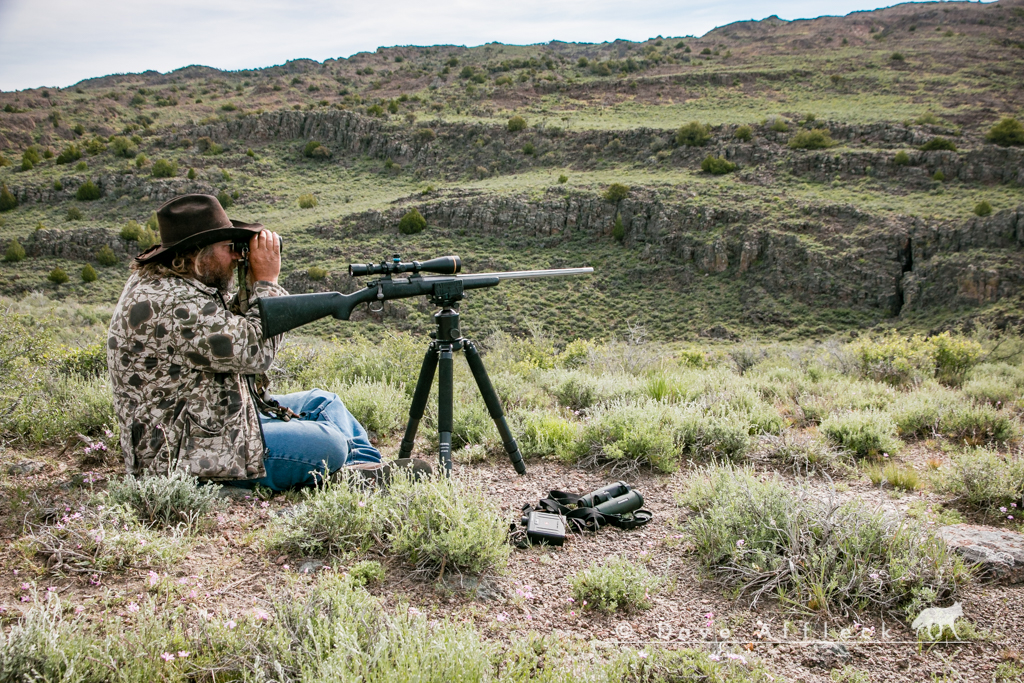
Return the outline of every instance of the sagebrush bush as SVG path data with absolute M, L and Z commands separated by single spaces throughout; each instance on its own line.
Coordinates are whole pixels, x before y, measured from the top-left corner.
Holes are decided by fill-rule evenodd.
M 0 212 L 4 212 L 9 211 L 17 207 L 18 201 L 12 192 L 7 187 L 6 183 L 2 183 L 0 186 Z
M 135 220 L 131 220 L 120 230 L 120 237 L 128 241 L 139 241 L 143 235 L 143 229 Z
M 534 410 L 512 414 L 513 430 L 522 454 L 526 457 L 555 457 L 562 460 L 572 459 L 574 447 L 580 431 L 580 424 L 561 415 L 545 410 Z
M 69 277 L 64 269 L 58 266 L 56 267 L 48 274 L 47 279 L 52 283 L 59 286 L 60 285 L 65 284 L 69 281 Z
M 76 144 L 70 144 L 62 150 L 56 159 L 56 163 L 61 165 L 71 163 L 81 159 L 82 153 Z
M 918 437 L 927 437 L 939 434 L 945 416 L 964 400 L 956 392 L 932 382 L 920 387 L 914 391 L 900 396 L 890 408 L 890 413 L 895 423 L 899 436 Z
M 983 217 L 991 215 L 992 211 L 992 207 L 990 203 L 984 200 L 977 203 L 974 208 L 974 212 L 978 217 Z
M 975 367 L 961 387 L 963 393 L 977 401 L 991 405 L 997 408 L 1008 408 L 1019 409 L 1024 406 L 1021 399 L 1024 394 L 1024 368 L 1003 363 L 982 364 Z
M 30 527 L 29 533 L 18 542 L 19 549 L 28 560 L 41 562 L 49 570 L 66 574 L 89 574 L 95 572 L 108 572 L 155 565 L 165 565 L 178 559 L 188 548 L 189 541 L 180 534 L 160 534 L 146 528 L 127 506 L 107 504 L 94 506 L 80 506 L 76 509 L 64 512 L 55 523 Z
M 734 137 L 739 140 L 745 142 L 751 141 L 753 136 L 753 131 L 750 125 L 741 125 L 734 131 Z
M 1017 455 L 1005 455 L 985 448 L 967 451 L 952 458 L 950 464 L 939 471 L 935 487 L 942 492 L 956 496 L 960 503 L 970 508 L 996 513 L 998 508 L 1008 506 L 1012 503 L 1019 503 L 1024 492 L 1024 461 Z
M 420 233 L 426 228 L 427 224 L 425 219 L 415 207 L 402 216 L 398 224 L 399 232 L 402 234 L 408 235 Z
M 830 131 L 824 128 L 809 130 L 800 130 L 789 141 L 788 146 L 793 149 L 823 149 L 831 147 L 836 144 L 831 137 Z
M 694 121 L 683 125 L 676 131 L 675 139 L 676 145 L 698 147 L 703 146 L 711 140 L 710 125 L 699 123 L 701 122 Z
M 723 175 L 735 171 L 737 165 L 722 157 L 718 157 L 711 155 L 707 155 L 701 163 L 701 169 L 705 172 L 717 175 Z
M 603 198 L 607 201 L 612 203 L 616 203 L 626 198 L 630 192 L 630 187 L 627 186 L 620 183 L 613 183 L 608 186 L 603 194 Z
M 950 140 L 940 136 L 936 136 L 918 148 L 923 151 L 957 151 L 956 145 Z
M 911 160 L 909 154 L 905 151 L 900 151 L 895 155 L 893 160 L 895 165 L 900 166 L 906 166 L 910 164 Z
M 108 487 L 108 498 L 112 503 L 132 509 L 140 522 L 150 526 L 170 527 L 179 526 L 192 530 L 200 529 L 206 515 L 224 506 L 225 501 L 217 496 L 222 486 L 215 484 L 200 486 L 197 480 L 180 470 L 175 470 L 165 475 L 152 475 L 139 478 L 129 475 L 120 480 L 112 480 Z
M 962 401 L 942 416 L 939 427 L 941 433 L 954 441 L 976 445 L 992 442 L 1003 442 L 1016 438 L 1019 431 L 1018 426 L 1012 418 L 989 405 L 973 405 Z
M 302 501 L 290 515 L 276 518 L 270 526 L 269 546 L 279 549 L 304 555 L 339 554 L 368 549 L 380 540 L 386 501 L 374 491 L 369 491 L 341 477 L 335 482 L 325 481 L 321 487 L 302 490 Z
M 527 121 L 522 116 L 516 115 L 508 119 L 507 126 L 508 132 L 518 132 L 524 130 L 527 126 Z
M 392 382 L 367 379 L 359 379 L 345 385 L 329 385 L 328 390 L 337 394 L 349 410 L 366 429 L 385 436 L 393 434 L 404 428 L 409 409 L 410 401 L 403 386 Z
M 23 388 L 20 402 L 0 418 L 0 426 L 12 433 L 33 443 L 62 443 L 79 433 L 89 436 L 101 436 L 109 425 L 118 424 L 113 408 L 112 396 L 104 378 L 71 375 L 65 376 L 45 373 L 30 386 Z
M 176 162 L 163 159 L 158 159 L 153 164 L 151 170 L 152 177 L 157 178 L 168 178 L 175 177 L 178 172 L 178 167 Z
M 108 267 L 116 265 L 119 263 L 119 259 L 111 247 L 105 244 L 100 247 L 95 256 L 98 263 L 103 266 Z
M 882 512 L 868 510 L 858 500 L 841 504 L 809 494 L 790 491 L 776 476 L 762 480 L 752 469 L 713 464 L 694 472 L 678 502 L 691 511 L 686 528 L 700 563 L 719 583 L 737 589 L 755 604 L 765 595 L 773 595 L 786 604 L 824 615 L 851 615 L 869 608 L 890 612 L 917 610 L 952 593 L 970 577 L 962 560 L 946 548 L 946 544 L 918 521 L 885 516 Z
M 893 454 L 898 452 L 902 445 L 896 435 L 896 424 L 888 413 L 874 410 L 852 411 L 834 414 L 824 419 L 819 426 L 819 431 L 834 444 L 860 458 L 873 457 L 886 453 Z
M 626 611 L 637 609 L 649 609 L 652 605 L 650 598 L 650 592 L 656 589 L 660 582 L 646 567 L 634 563 L 617 555 L 600 562 L 591 563 L 587 568 L 571 577 L 570 585 L 575 603 L 574 607 L 584 610 L 591 609 L 607 612 Z
M 986 140 L 1002 146 L 1024 146 L 1024 124 L 1012 117 L 1004 118 L 992 127 L 986 134 Z
M 138 147 L 128 138 L 121 136 L 112 136 L 109 141 L 110 148 L 115 156 L 128 159 L 134 158 L 138 151 Z
M 81 277 L 82 281 L 86 283 L 90 283 L 96 281 L 98 277 L 96 270 L 90 264 L 86 264 L 83 268 L 81 272 Z
M 933 376 L 946 383 L 955 384 L 960 382 L 968 371 L 980 360 L 982 349 L 978 342 L 960 337 L 956 337 L 947 332 L 926 338 L 921 335 L 904 337 L 893 331 L 888 336 L 872 339 L 864 337 L 851 344 L 850 348 L 857 357 L 863 374 L 870 378 L 897 386 L 918 383 Z
M 102 193 L 98 186 L 91 180 L 88 180 L 79 187 L 76 192 L 76 199 L 80 201 L 91 201 L 99 199 Z
M 68 208 L 66 215 L 66 219 L 68 222 L 81 220 L 85 217 L 81 210 L 73 206 Z
M 495 501 L 478 488 L 473 488 L 456 480 L 440 477 L 417 481 L 399 471 L 392 481 L 386 498 L 388 507 L 384 522 L 390 550 L 420 571 L 432 574 L 441 574 L 445 572 L 478 574 L 504 571 L 511 548 L 506 541 L 507 526 L 502 512 Z
M 22 261 L 26 258 L 26 253 L 24 249 L 17 239 L 13 239 L 8 245 L 5 251 L 4 261 L 14 263 Z
M 357 563 L 348 569 L 348 573 L 354 585 L 359 586 L 381 583 L 385 577 L 385 571 L 383 565 L 379 562 L 372 560 L 364 560 Z

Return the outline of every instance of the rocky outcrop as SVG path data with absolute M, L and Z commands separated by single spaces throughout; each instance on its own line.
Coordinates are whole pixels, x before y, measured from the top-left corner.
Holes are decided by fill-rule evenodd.
M 609 239 L 617 215 L 625 228 L 624 245 L 638 249 L 647 261 L 671 268 L 685 279 L 705 273 L 733 272 L 750 286 L 775 294 L 784 293 L 808 304 L 880 309 L 890 315 L 930 309 L 980 305 L 1021 293 L 1024 281 L 1024 207 L 960 223 L 927 221 L 919 217 L 878 217 L 848 205 L 805 207 L 798 220 L 739 207 L 706 207 L 696 202 L 668 203 L 654 193 L 635 190 L 630 197 L 613 204 L 598 197 L 553 189 L 539 199 L 511 196 L 477 196 L 467 192 L 414 204 L 430 225 L 449 234 L 468 234 L 501 237 L 511 247 L 519 240 L 554 244 L 580 234 L 597 239 Z M 347 235 L 394 230 L 411 205 L 403 204 L 386 211 L 367 211 L 313 229 L 319 235 Z
M 136 242 L 125 240 L 115 233 L 105 229 L 96 227 L 85 227 L 70 230 L 50 229 L 41 229 L 34 231 L 22 245 L 28 257 L 52 257 L 80 261 L 93 261 L 98 250 L 104 246 L 109 246 L 120 260 L 125 261 L 136 256 L 140 251 Z
M 103 198 L 136 199 L 147 198 L 162 202 L 181 194 L 196 193 L 217 194 L 218 190 L 211 184 L 200 179 L 189 180 L 185 177 L 158 179 L 146 174 L 135 173 L 128 171 L 123 173 L 111 173 L 94 176 L 82 175 L 65 175 L 60 178 L 61 189 L 57 189 L 52 185 L 9 184 L 9 188 L 21 204 L 34 203 L 51 203 L 74 200 L 79 187 L 90 179 L 97 185 Z
M 968 524 L 957 524 L 940 528 L 938 533 L 952 550 L 963 556 L 969 563 L 977 564 L 983 575 L 997 582 L 1012 585 L 1024 582 L 1024 535 L 999 528 Z

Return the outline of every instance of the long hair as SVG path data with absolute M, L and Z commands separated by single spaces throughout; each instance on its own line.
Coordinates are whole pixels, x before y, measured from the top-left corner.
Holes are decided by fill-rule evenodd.
M 187 252 L 174 254 L 173 257 L 161 259 L 145 264 L 132 263 L 131 269 L 139 271 L 140 275 L 158 278 L 173 277 L 178 277 L 186 279 L 200 279 L 197 265 L 203 255 L 210 249 L 212 245 L 207 245 Z

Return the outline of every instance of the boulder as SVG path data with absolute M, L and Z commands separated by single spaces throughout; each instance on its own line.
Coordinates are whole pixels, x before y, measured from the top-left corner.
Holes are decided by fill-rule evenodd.
M 938 533 L 946 542 L 949 547 L 972 563 L 979 565 L 983 574 L 999 583 L 1012 585 L 1024 582 L 1024 534 L 988 526 L 969 524 L 957 524 L 940 528 Z

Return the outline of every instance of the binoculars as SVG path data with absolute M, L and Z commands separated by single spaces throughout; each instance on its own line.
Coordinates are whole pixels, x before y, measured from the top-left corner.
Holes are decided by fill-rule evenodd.
M 580 511 L 591 508 L 602 515 L 615 519 L 622 515 L 633 513 L 640 510 L 644 503 L 643 496 L 623 482 L 619 481 L 580 497 L 552 492 L 551 499 L 541 503 L 555 504 L 560 509 L 565 504 L 577 506 L 575 510 L 561 514 L 536 510 L 531 510 L 521 518 L 521 525 L 526 527 L 527 538 L 532 542 L 562 545 L 566 535 L 565 517 L 571 517 L 575 518 Z
M 627 514 L 643 507 L 644 499 L 639 492 L 631 490 L 626 483 L 619 481 L 582 496 L 577 503 L 577 507 L 592 507 L 601 514 Z

